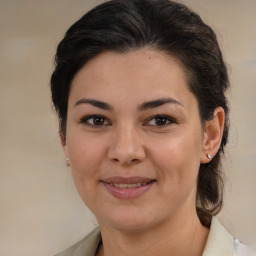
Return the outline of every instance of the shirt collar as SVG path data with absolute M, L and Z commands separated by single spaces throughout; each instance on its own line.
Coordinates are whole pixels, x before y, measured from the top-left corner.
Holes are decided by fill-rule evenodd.
M 232 235 L 228 233 L 228 232 L 220 223 L 217 219 L 217 218 L 213 216 L 212 219 L 211 223 L 210 230 L 205 248 L 203 254 L 203 256 L 219 256 L 217 255 L 233 256 L 233 239 Z
M 83 241 L 74 253 L 74 256 L 80 256 L 84 255 L 89 256 L 94 256 L 97 250 L 99 245 L 101 242 L 101 236 L 99 227 L 95 229 L 90 233 L 90 234 L 85 237 L 84 242 Z

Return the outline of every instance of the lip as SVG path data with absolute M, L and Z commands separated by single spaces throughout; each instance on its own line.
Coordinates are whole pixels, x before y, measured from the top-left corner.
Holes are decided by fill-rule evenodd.
M 134 199 L 139 197 L 146 193 L 154 184 L 156 180 L 144 177 L 135 176 L 131 177 L 127 177 L 113 176 L 115 177 L 111 177 L 104 179 L 101 181 L 104 186 L 110 194 L 119 199 Z M 129 185 L 134 184 L 139 184 L 142 183 L 141 185 L 133 187 L 128 187 L 123 188 L 116 186 L 112 185 L 115 184 L 125 184 Z
M 137 176 L 128 177 L 116 176 L 112 176 L 114 177 L 109 177 L 102 180 L 105 183 L 111 183 L 124 184 L 128 184 L 143 183 L 147 183 L 153 180 L 152 178 L 143 177 Z

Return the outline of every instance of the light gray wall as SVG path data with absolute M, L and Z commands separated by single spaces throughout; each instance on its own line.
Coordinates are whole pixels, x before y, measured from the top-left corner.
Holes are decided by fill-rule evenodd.
M 0 256 L 40 256 L 51 255 L 78 240 L 96 225 L 93 217 L 82 203 L 75 190 L 69 169 L 66 168 L 57 133 L 57 121 L 51 108 L 49 86 L 49 80 L 53 67 L 53 57 L 57 44 L 68 27 L 86 11 L 101 1 L 89 0 L 0 0 L 0 145 Z M 256 247 L 256 223 L 255 219 L 256 207 L 256 131 L 256 28 L 256 0 L 183 0 L 187 4 L 200 14 L 206 22 L 213 26 L 217 33 L 229 67 L 231 77 L 232 91 L 229 95 L 231 103 L 231 136 L 225 163 L 227 178 L 226 200 L 220 219 L 232 233 L 243 241 Z

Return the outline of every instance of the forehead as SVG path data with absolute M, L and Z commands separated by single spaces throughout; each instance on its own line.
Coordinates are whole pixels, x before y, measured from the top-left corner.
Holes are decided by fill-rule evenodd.
M 115 96 L 124 100 L 131 99 L 151 100 L 152 98 L 169 96 L 181 100 L 191 95 L 187 82 L 185 71 L 181 64 L 176 59 L 165 53 L 160 51 L 148 49 L 141 49 L 125 53 L 105 52 L 88 61 L 79 71 L 74 78 L 71 86 L 70 101 L 77 100 L 78 97 L 97 97 L 104 100 L 107 96 Z

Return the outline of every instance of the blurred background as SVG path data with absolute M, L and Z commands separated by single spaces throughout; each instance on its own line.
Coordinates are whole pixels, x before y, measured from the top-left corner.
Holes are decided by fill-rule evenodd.
M 51 105 L 49 83 L 51 73 L 53 69 L 53 59 L 57 45 L 70 25 L 91 8 L 104 1 L 92 0 L 0 0 L 0 167 L 0 256 L 50 256 L 79 240 L 97 225 L 93 216 L 84 205 L 76 192 L 69 169 L 65 166 L 65 160 L 58 138 L 57 120 Z M 204 21 L 215 29 L 230 72 L 232 91 L 228 94 L 231 110 L 231 134 L 224 163 L 224 168 L 227 176 L 224 208 L 219 218 L 229 231 L 243 242 L 248 244 L 256 249 L 256 135 L 256 25 L 256 0 L 183 0 L 183 2 L 200 14 Z

